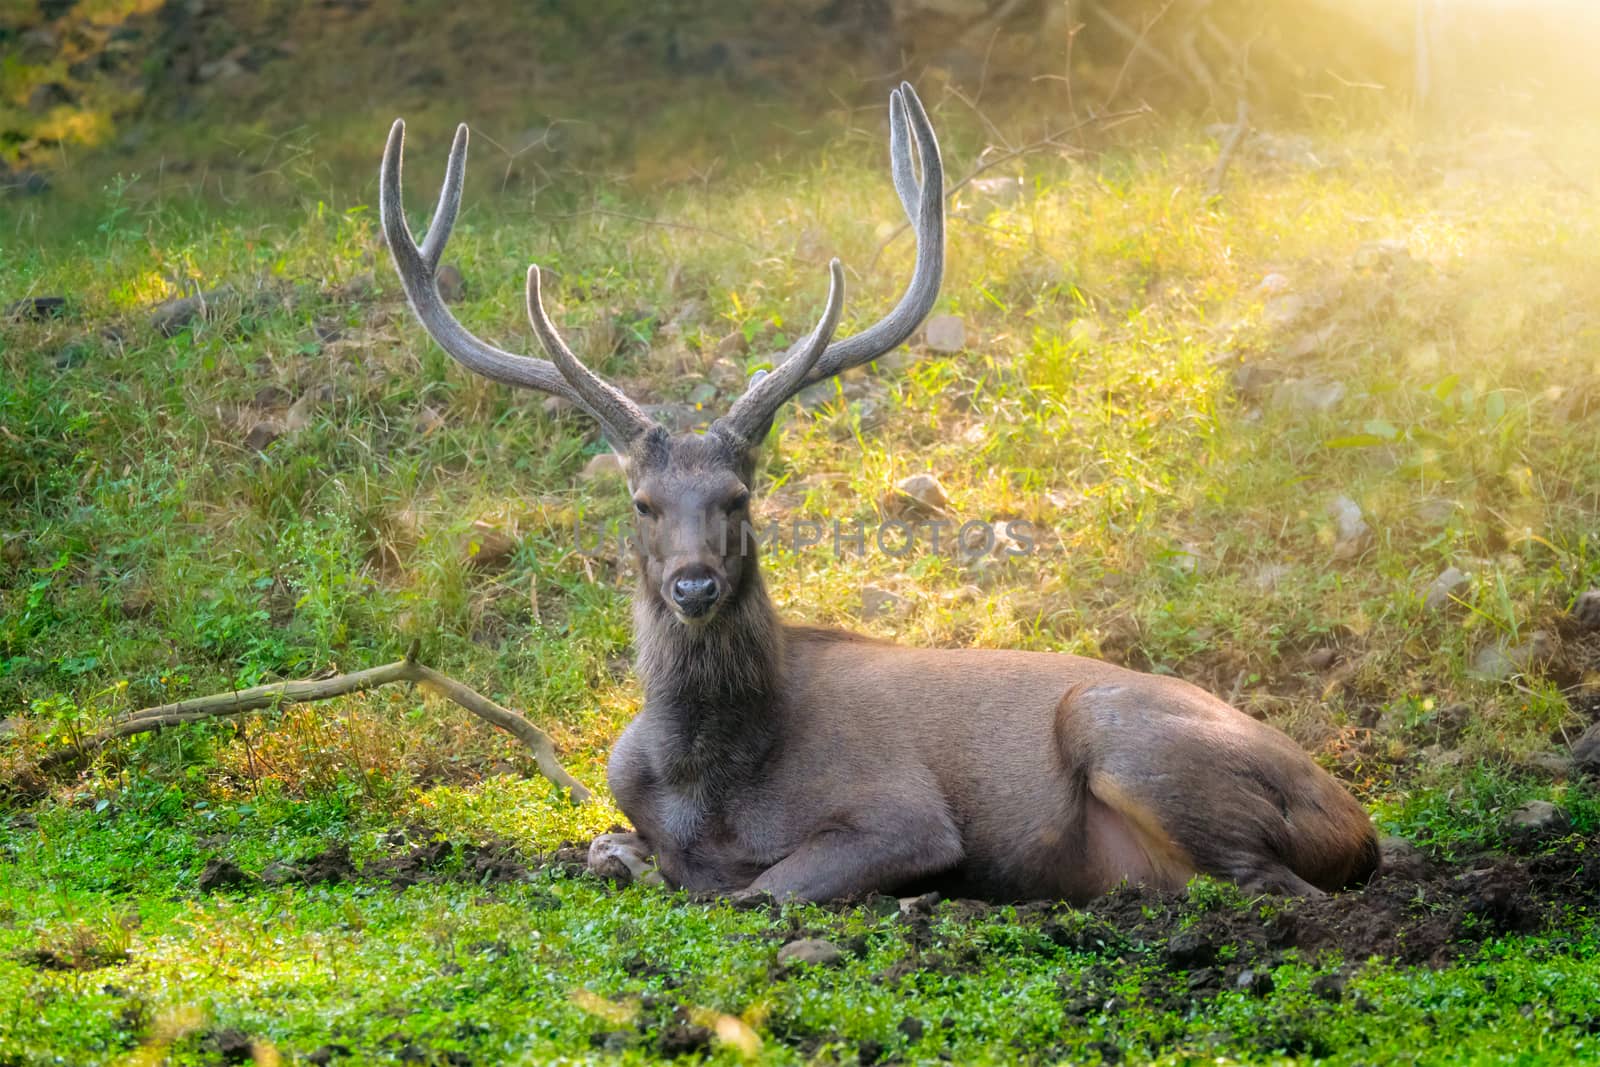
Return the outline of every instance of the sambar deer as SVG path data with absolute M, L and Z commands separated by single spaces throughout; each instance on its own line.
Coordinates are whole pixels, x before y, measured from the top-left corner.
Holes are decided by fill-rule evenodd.
M 426 330 L 455 360 L 492 380 L 566 397 L 593 416 L 623 460 L 638 522 L 634 634 L 645 705 L 616 743 L 608 767 L 610 789 L 637 832 L 598 838 L 590 862 L 622 860 L 637 871 L 653 856 L 667 881 L 686 889 L 823 899 L 927 887 L 996 899 L 1059 898 L 1082 902 L 1128 880 L 1174 890 L 1201 872 L 1253 889 L 1310 895 L 1364 881 L 1378 865 L 1377 837 L 1360 804 L 1288 737 L 1186 682 L 1066 654 L 906 647 L 850 632 L 786 624 L 775 614 L 745 530 L 761 446 L 778 411 L 800 388 L 880 357 L 905 341 L 933 307 L 943 274 L 944 192 L 939 147 L 924 109 L 907 83 L 890 95 L 889 138 L 893 182 L 918 241 L 913 277 L 901 300 L 878 324 L 836 342 L 844 279 L 836 259 L 822 319 L 703 433 L 671 434 L 575 357 L 546 316 L 537 266 L 527 272 L 527 315 L 550 361 L 501 351 L 474 337 L 453 318 L 436 288 L 435 271 L 460 205 L 467 127 L 457 130 L 435 216 L 419 247 L 405 222 L 400 179 L 404 123 L 392 128 L 381 172 L 382 225 L 406 294 Z

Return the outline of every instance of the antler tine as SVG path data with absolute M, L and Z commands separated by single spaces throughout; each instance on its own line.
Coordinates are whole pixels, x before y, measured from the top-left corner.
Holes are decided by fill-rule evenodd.
M 559 371 L 567 380 L 586 406 L 594 412 L 616 441 L 624 445 L 655 424 L 633 401 L 578 360 L 561 338 L 546 313 L 542 303 L 540 268 L 530 264 L 526 282 L 526 304 L 529 320 L 541 343 Z
M 405 219 L 401 178 L 405 128 L 403 120 L 395 120 L 387 142 L 380 177 L 380 214 L 383 231 L 408 301 L 427 332 L 453 358 L 472 371 L 503 384 L 542 391 L 571 400 L 597 418 L 613 441 L 624 446 L 638 430 L 631 421 L 616 422 L 593 406 L 549 360 L 511 353 L 487 344 L 466 330 L 448 309 L 437 289 L 435 272 L 459 210 L 468 144 L 468 128 L 462 124 L 456 132 L 435 216 L 419 248 Z
M 816 327 L 784 361 L 777 369 L 754 382 L 734 405 L 727 415 L 713 426 L 713 432 L 731 433 L 747 446 L 759 442 L 766 434 L 778 409 L 803 387 L 807 375 L 827 347 L 838 325 L 844 299 L 844 276 L 840 261 L 836 257 L 829 264 L 830 279 L 828 293 L 823 313 Z
M 822 380 L 879 357 L 907 339 L 932 309 L 941 286 L 944 264 L 944 202 L 942 161 L 936 137 L 922 104 L 909 83 L 904 83 L 891 94 L 890 111 L 891 172 L 897 193 L 916 234 L 917 252 L 911 282 L 898 303 L 882 320 L 862 332 L 830 344 L 806 377 L 809 382 Z M 922 168 L 921 181 L 917 181 L 912 156 L 912 140 Z

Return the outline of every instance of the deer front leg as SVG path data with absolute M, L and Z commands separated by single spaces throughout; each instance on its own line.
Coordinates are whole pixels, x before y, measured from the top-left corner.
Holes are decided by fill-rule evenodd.
M 587 858 L 587 867 L 590 873 L 626 883 L 635 881 L 656 886 L 665 881 L 656 866 L 654 857 L 643 840 L 637 833 L 612 833 L 597 836 L 591 843 Z
M 762 873 L 748 888 L 747 893 L 767 892 L 779 899 L 791 897 L 822 901 L 888 891 L 913 879 L 946 870 L 960 862 L 964 853 L 958 832 L 944 812 L 905 812 L 898 818 L 884 818 L 880 812 L 869 827 L 832 828 L 815 833 L 781 861 Z

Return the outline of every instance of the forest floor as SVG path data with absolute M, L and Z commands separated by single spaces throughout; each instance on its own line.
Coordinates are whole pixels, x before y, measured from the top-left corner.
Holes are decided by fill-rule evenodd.
M 1542 116 L 1483 114 L 1447 126 L 1346 114 L 1259 120 L 1211 195 L 1223 128 L 1153 113 L 1091 127 L 988 169 L 953 195 L 941 333 L 805 398 L 782 415 L 761 471 L 764 521 L 876 524 L 910 474 L 935 475 L 953 521 L 1031 523 L 1035 550 L 1005 558 L 918 543 L 909 553 L 773 552 L 763 566 L 783 614 L 920 644 L 1065 650 L 1190 679 L 1290 733 L 1370 807 L 1393 863 L 1367 889 L 1315 902 L 1252 897 L 1204 879 L 1176 898 L 1125 890 L 1087 908 L 882 898 L 840 906 L 735 906 L 584 874 L 580 843 L 622 820 L 604 788 L 604 756 L 641 698 L 630 670 L 630 561 L 575 531 L 626 528 L 631 505 L 590 423 L 452 365 L 410 316 L 376 231 L 376 168 L 390 120 L 408 116 L 408 202 L 420 230 L 458 119 L 475 128 L 465 208 L 445 260 L 460 272 L 453 310 L 475 332 L 528 351 L 521 278 L 531 260 L 555 273 L 545 299 L 584 357 L 683 426 L 708 420 L 818 311 L 830 255 L 850 268 L 844 335 L 878 318 L 906 280 L 912 252 L 888 178 L 882 91 L 786 97 L 755 73 L 686 74 L 658 94 L 605 86 L 444 94 L 468 60 L 428 54 L 428 27 L 382 24 L 383 67 L 304 31 L 282 55 L 227 51 L 171 109 L 185 117 L 66 152 L 47 189 L 0 200 L 0 1064 L 642 1062 L 683 1054 L 720 1062 L 1132 1062 L 1525 1063 L 1600 1060 L 1600 790 L 1571 747 L 1600 716 L 1600 558 L 1600 132 Z M 131 708 L 394 660 L 415 639 L 429 662 L 540 724 L 596 801 L 576 807 L 543 780 L 519 745 L 424 692 L 392 689 L 131 739 L 66 772 L 50 758 Z M 981 112 L 931 78 L 923 85 L 953 181 L 1061 123 L 1060 100 L 1017 114 Z M 5 92 L 24 100 L 55 68 L 11 65 Z M 475 86 L 512 67 L 512 45 L 488 41 Z M 459 67 L 395 78 L 415 57 Z

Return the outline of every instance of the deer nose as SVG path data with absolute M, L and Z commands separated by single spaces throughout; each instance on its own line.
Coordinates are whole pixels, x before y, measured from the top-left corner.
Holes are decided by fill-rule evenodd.
M 685 615 L 692 617 L 701 615 L 709 611 L 718 598 L 718 584 L 715 578 L 710 576 L 679 577 L 673 581 L 671 591 L 674 602 Z

